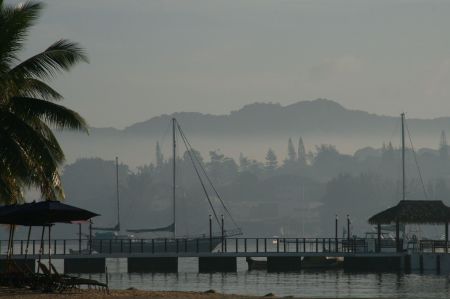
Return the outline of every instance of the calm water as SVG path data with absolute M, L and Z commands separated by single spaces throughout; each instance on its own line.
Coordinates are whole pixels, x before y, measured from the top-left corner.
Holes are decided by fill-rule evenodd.
M 107 259 L 110 287 L 114 289 L 125 289 L 131 287 L 148 290 L 204 291 L 210 289 L 225 293 L 256 295 L 264 295 L 271 292 L 279 296 L 299 296 L 319 298 L 324 297 L 331 297 L 346 298 L 351 297 L 368 298 L 450 298 L 450 275 L 422 274 L 395 274 L 391 273 L 377 274 L 363 274 L 345 273 L 341 270 L 335 271 L 322 271 L 318 272 L 304 271 L 297 273 L 267 273 L 263 271 L 256 271 L 248 272 L 245 259 L 238 259 L 238 273 L 229 273 L 199 274 L 197 270 L 197 260 L 193 258 L 179 258 L 179 274 L 126 274 L 126 259 Z M 105 281 L 105 274 L 85 276 Z M 55 261 L 57 267 L 63 268 L 61 261 Z

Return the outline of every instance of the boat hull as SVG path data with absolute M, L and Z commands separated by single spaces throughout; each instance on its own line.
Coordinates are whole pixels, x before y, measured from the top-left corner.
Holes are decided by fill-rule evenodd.
M 168 253 L 199 252 L 210 252 L 215 250 L 221 242 L 221 238 L 194 238 L 190 239 L 157 239 L 151 240 L 129 239 L 92 239 L 92 250 L 101 253 Z

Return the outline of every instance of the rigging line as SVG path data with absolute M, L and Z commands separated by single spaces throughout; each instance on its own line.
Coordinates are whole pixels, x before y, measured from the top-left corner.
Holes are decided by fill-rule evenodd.
M 203 174 L 207 180 L 210 186 L 213 190 L 215 193 L 224 209 L 230 216 L 232 218 L 230 213 L 224 203 L 219 194 L 215 188 L 204 167 L 201 162 L 196 155 L 193 155 L 194 158 Z M 181 126 L 178 126 L 178 128 L 183 137 L 186 141 L 187 145 L 187 150 L 189 151 L 193 151 L 193 148 L 184 132 L 181 128 Z
M 231 213 L 224 203 L 218 192 L 214 186 L 211 180 L 207 174 L 202 164 L 196 156 L 194 154 L 194 158 L 199 166 L 203 174 L 206 178 L 211 187 L 216 195 L 225 211 L 231 220 L 235 227 L 239 228 L 239 227 L 231 214 Z M 191 149 L 193 148 L 192 147 L 180 126 L 177 123 L 181 136 L 186 140 L 187 146 L 188 152 L 190 148 Z
M 184 143 L 193 166 L 204 192 L 209 204 L 211 209 L 218 224 L 220 225 L 220 222 L 215 210 L 213 206 L 210 198 L 205 185 L 198 170 L 196 165 L 192 154 L 188 147 L 187 143 L 186 142 L 185 137 L 181 131 L 180 131 L 181 139 L 183 140 L 183 144 Z M 179 125 L 177 124 L 178 129 L 180 130 Z
M 414 159 L 417 167 L 420 180 L 423 190 L 424 195 L 427 200 L 429 199 L 426 191 L 422 175 L 420 166 L 419 166 L 416 153 L 413 145 L 411 135 L 408 126 L 405 121 L 405 127 L 406 127 L 413 154 Z
M 238 227 L 232 216 L 230 212 L 224 203 L 214 185 L 208 175 L 200 160 L 194 154 L 194 157 L 197 163 L 202 171 L 203 174 L 206 178 L 207 179 L 210 186 L 213 190 L 218 198 L 220 202 L 227 214 L 228 214 L 235 225 L 237 227 Z M 192 150 L 192 147 L 183 131 L 179 125 L 179 127 L 180 133 L 183 134 L 184 138 L 185 138 L 187 143 L 191 150 Z
M 180 205 L 182 210 L 186 210 L 186 193 L 183 186 L 183 177 L 182 173 L 183 163 L 183 157 L 181 157 L 181 151 L 179 146 L 177 146 L 176 149 L 176 157 L 180 159 L 178 161 L 176 164 L 176 175 L 178 188 L 177 191 L 177 198 L 182 198 L 182 200 L 177 200 L 177 206 L 180 207 Z M 178 222 L 183 222 L 184 226 L 185 231 L 189 236 L 189 226 L 187 222 L 187 217 L 183 217 L 181 221 L 180 221 L 178 216 Z M 181 135 L 179 132 L 175 132 L 176 144 L 180 144 L 180 139 Z M 175 121 L 177 122 L 176 118 Z

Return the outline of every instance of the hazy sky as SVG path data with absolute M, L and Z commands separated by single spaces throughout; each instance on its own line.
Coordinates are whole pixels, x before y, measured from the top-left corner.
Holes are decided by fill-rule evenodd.
M 81 43 L 88 51 L 91 63 L 80 66 L 52 83 L 66 98 L 65 104 L 79 111 L 92 126 L 108 126 L 123 127 L 163 113 L 178 111 L 198 111 L 208 113 L 223 114 L 252 102 L 278 102 L 284 105 L 298 101 L 319 98 L 333 99 L 350 108 L 397 116 L 402 110 L 407 111 L 410 117 L 450 116 L 450 1 L 360 1 L 272 1 L 256 0 L 252 1 L 128 0 L 105 0 L 67 1 L 46 1 L 47 7 L 39 23 L 32 31 L 25 56 L 44 48 L 59 38 L 67 38 Z

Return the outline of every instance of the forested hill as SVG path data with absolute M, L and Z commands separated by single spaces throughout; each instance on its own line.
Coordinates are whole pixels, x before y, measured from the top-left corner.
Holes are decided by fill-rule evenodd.
M 270 103 L 256 103 L 248 105 L 227 115 L 213 115 L 194 112 L 182 112 L 169 115 L 163 115 L 131 125 L 122 131 L 127 134 L 137 134 L 149 136 L 159 136 L 166 128 L 171 118 L 176 117 L 186 130 L 194 134 L 205 135 L 221 135 L 238 136 L 252 134 L 263 135 L 280 134 L 320 134 L 327 133 L 360 135 L 379 134 L 387 130 L 392 131 L 398 121 L 398 116 L 381 116 L 363 111 L 347 109 L 335 101 L 324 99 L 319 99 L 311 101 L 302 101 L 286 106 Z M 444 128 L 450 128 L 450 117 L 434 119 L 410 119 L 409 123 L 416 134 L 438 132 Z M 392 111 L 393 115 L 400 111 Z
M 278 154 L 285 155 L 285 141 L 290 137 L 297 139 L 303 137 L 307 151 L 314 150 L 315 145 L 326 144 L 334 144 L 341 152 L 352 154 L 357 150 L 366 146 L 379 147 L 385 142 L 392 141 L 395 147 L 400 139 L 400 117 L 395 115 L 400 111 L 393 111 L 391 116 L 381 116 L 362 111 L 347 109 L 336 102 L 324 98 L 311 101 L 302 101 L 286 106 L 269 103 L 256 103 L 245 106 L 226 115 L 214 115 L 195 112 L 179 112 L 169 115 L 162 115 L 132 125 L 121 130 L 113 128 L 92 128 L 89 136 L 77 133 L 63 133 L 59 136 L 70 163 L 79 158 L 98 157 L 109 159 L 115 156 L 121 157 L 128 165 L 135 166 L 151 162 L 153 158 L 156 142 L 166 141 L 164 151 L 169 154 L 170 128 L 171 118 L 176 117 L 187 136 L 191 138 L 194 147 L 204 154 L 213 149 L 219 149 L 225 154 L 236 158 L 242 153 L 255 159 L 263 159 L 268 148 L 273 148 Z M 408 119 L 408 127 L 413 136 L 416 147 L 436 148 L 441 131 L 450 129 L 450 117 L 433 119 Z

